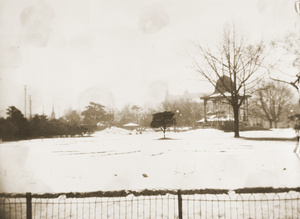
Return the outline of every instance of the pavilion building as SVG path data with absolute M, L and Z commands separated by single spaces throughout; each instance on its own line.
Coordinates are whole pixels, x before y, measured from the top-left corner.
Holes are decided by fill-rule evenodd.
M 202 126 L 219 127 L 226 122 L 233 122 L 234 118 L 233 111 L 231 104 L 229 103 L 229 99 L 231 99 L 231 93 L 229 92 L 232 84 L 233 84 L 231 80 L 228 76 L 223 76 L 217 81 L 216 85 L 215 90 L 212 94 L 205 96 L 201 97 L 204 103 L 204 118 L 198 121 Z M 240 98 L 244 98 L 243 102 L 239 110 L 239 120 L 243 125 L 247 125 L 249 120 L 248 119 L 248 99 L 252 96 L 248 95 L 241 95 Z

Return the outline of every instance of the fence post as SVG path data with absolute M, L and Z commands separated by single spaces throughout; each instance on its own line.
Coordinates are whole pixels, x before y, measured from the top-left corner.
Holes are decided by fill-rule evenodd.
M 178 190 L 178 209 L 179 219 L 183 219 L 182 212 L 182 201 L 181 190 Z
M 32 194 L 30 193 L 26 193 L 26 215 L 27 215 L 26 219 L 32 219 Z

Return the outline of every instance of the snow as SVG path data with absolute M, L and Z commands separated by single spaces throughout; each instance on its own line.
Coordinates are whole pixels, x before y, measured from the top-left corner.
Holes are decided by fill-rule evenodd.
M 94 133 L 94 137 L 96 135 L 105 133 L 110 134 L 129 134 L 130 131 L 128 130 L 116 127 L 111 127 L 113 128 L 107 128 L 102 131 L 95 134 Z
M 298 155 L 293 152 L 297 145 L 296 141 L 259 141 L 233 137 L 233 133 L 226 133 L 213 129 L 201 129 L 182 132 L 167 132 L 166 136 L 170 140 L 158 140 L 163 136 L 162 132 L 153 131 L 138 133 L 119 128 L 113 127 L 96 133 L 92 137 L 72 138 L 42 139 L 14 142 L 8 142 L 0 144 L 0 192 L 22 193 L 27 192 L 39 193 L 54 192 L 84 192 L 102 190 L 113 190 L 170 189 L 192 189 L 211 188 L 234 189 L 246 187 L 300 187 L 300 160 Z M 268 131 L 252 131 L 239 133 L 244 137 L 261 137 L 288 138 L 295 137 L 294 129 L 275 129 Z
M 241 135 L 245 137 L 261 137 L 268 138 L 266 137 L 277 138 L 292 138 L 296 136 L 295 130 L 291 128 L 287 128 L 285 129 L 272 129 L 268 131 L 257 131 L 241 132 Z

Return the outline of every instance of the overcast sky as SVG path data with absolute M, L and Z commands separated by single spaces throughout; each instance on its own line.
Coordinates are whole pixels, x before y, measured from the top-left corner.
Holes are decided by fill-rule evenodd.
M 300 22 L 300 16 L 294 11 L 294 0 L 163 0 L 157 1 L 142 0 L 0 0 L 0 116 L 4 116 L 8 106 L 14 105 L 24 113 L 24 85 L 27 85 L 27 96 L 31 95 L 33 113 L 43 113 L 50 114 L 53 104 L 57 115 L 61 115 L 66 108 L 81 109 L 91 100 L 108 106 L 121 108 L 125 103 L 142 105 L 147 104 L 155 104 L 163 99 L 167 88 L 171 94 L 181 94 L 187 89 L 191 92 L 206 92 L 213 89 L 202 82 L 196 80 L 189 52 L 192 48 L 192 42 L 196 40 L 202 43 L 215 43 L 219 37 L 225 24 L 234 22 L 251 39 L 267 39 L 283 35 L 288 32 L 297 30 Z M 27 116 L 30 111 L 27 107 Z

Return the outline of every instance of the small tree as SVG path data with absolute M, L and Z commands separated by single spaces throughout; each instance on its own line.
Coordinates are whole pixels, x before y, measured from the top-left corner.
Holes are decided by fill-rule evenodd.
M 161 112 L 153 114 L 153 118 L 151 124 L 150 122 L 150 127 L 153 128 L 159 128 L 163 131 L 164 135 L 164 139 L 165 137 L 165 132 L 167 128 L 176 124 L 175 113 L 168 111 L 164 111 L 166 112 Z

